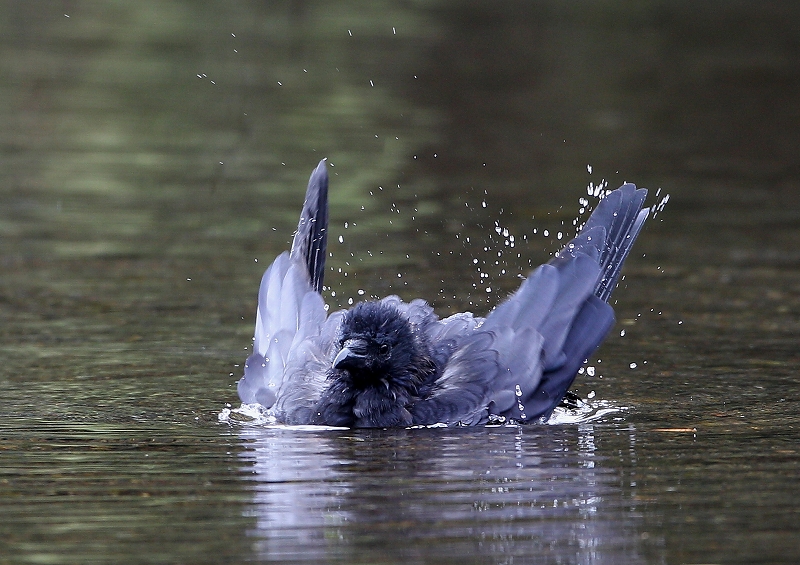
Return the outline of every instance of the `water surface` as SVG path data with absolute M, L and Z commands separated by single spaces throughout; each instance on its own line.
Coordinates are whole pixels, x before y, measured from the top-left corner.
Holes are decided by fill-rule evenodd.
M 800 384 L 800 211 L 797 10 L 792 4 L 547 2 L 281 3 L 166 2 L 0 2 L 0 390 L 0 563 L 210 563 L 223 562 L 456 563 L 795 563 L 800 555 L 798 501 Z M 628 181 L 650 188 L 653 204 L 669 193 L 671 202 L 644 230 L 615 295 L 618 325 L 575 385 L 590 409 L 551 426 L 412 430 L 308 430 L 219 422 L 219 414 L 238 405 L 234 387 L 251 342 L 257 285 L 264 268 L 290 242 L 308 175 L 322 156 L 331 164 L 331 244 L 326 299 L 334 308 L 368 296 L 426 297 L 443 316 L 467 308 L 482 316 L 571 235 L 588 187 Z

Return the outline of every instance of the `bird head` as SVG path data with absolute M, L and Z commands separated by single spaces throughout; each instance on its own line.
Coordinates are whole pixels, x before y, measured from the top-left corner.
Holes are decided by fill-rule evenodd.
M 429 365 L 424 345 L 410 321 L 393 306 L 379 302 L 362 302 L 344 314 L 339 331 L 339 350 L 331 364 L 338 377 L 344 373 L 355 388 L 366 388 L 382 384 L 387 387 L 396 385 L 415 388 Z

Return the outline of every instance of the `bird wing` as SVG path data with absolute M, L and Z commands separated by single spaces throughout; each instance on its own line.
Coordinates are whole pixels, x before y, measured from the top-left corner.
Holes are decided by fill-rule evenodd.
M 638 189 L 632 183 L 627 183 L 609 193 L 599 203 L 587 221 L 581 233 L 600 227 L 606 230 L 599 259 L 602 275 L 598 281 L 595 293 L 601 300 L 607 301 L 615 287 L 623 264 L 629 253 L 649 214 L 649 208 L 642 208 L 647 195 L 647 189 Z
M 440 378 L 434 383 L 427 397 L 415 404 L 411 410 L 415 423 L 430 425 L 437 422 L 469 424 L 485 422 L 491 414 L 523 421 L 532 420 L 540 416 L 538 405 L 528 407 L 529 400 L 536 399 L 546 371 L 564 366 L 572 348 L 565 348 L 573 324 L 593 290 L 600 271 L 597 262 L 588 255 L 581 255 L 553 264 L 542 265 L 526 280 L 516 292 L 489 314 L 482 324 L 472 327 L 465 323 L 452 338 L 457 342 L 456 349 L 448 359 Z
M 246 403 L 258 403 L 270 409 L 282 395 L 287 394 L 282 403 L 283 409 L 291 410 L 292 402 L 321 388 L 325 373 L 318 368 L 320 356 L 325 356 L 323 336 L 325 327 L 330 323 L 320 291 L 323 281 L 327 233 L 327 198 L 328 178 L 323 159 L 310 177 L 302 213 L 290 252 L 281 253 L 264 273 L 259 290 L 253 353 L 246 361 L 244 375 L 237 386 L 240 399 Z M 300 386 L 289 376 L 294 376 L 304 362 L 308 366 Z
M 330 315 L 318 329 L 317 334 L 301 340 L 293 347 L 284 370 L 283 381 L 278 393 L 273 410 L 279 421 L 292 425 L 309 423 L 314 415 L 315 407 L 327 385 L 326 376 L 337 348 L 335 348 L 337 333 L 344 311 L 339 311 Z
M 602 200 L 578 236 L 572 240 L 548 263 L 535 270 L 516 292 L 475 325 L 452 326 L 451 341 L 456 344 L 441 373 L 424 398 L 411 409 L 416 424 L 432 424 L 438 422 L 472 424 L 485 422 L 491 414 L 521 421 L 547 418 L 566 392 L 580 367 L 607 334 L 614 322 L 613 309 L 606 302 L 617 281 L 621 267 L 648 215 L 648 209 L 641 210 L 647 192 L 627 183 Z
M 647 189 L 637 189 L 635 185 L 627 183 L 618 189 L 610 192 L 599 203 L 577 237 L 571 241 L 556 255 L 551 264 L 568 262 L 582 254 L 592 257 L 599 265 L 600 273 L 595 283 L 594 293 L 587 298 L 571 322 L 561 348 L 563 354 L 558 362 L 552 363 L 544 370 L 540 384 L 534 394 L 525 400 L 526 411 L 544 419 L 548 418 L 572 383 L 579 369 L 601 342 L 614 324 L 615 318 L 613 309 L 607 302 L 618 281 L 622 266 L 649 215 L 649 209 L 643 207 L 647 194 Z

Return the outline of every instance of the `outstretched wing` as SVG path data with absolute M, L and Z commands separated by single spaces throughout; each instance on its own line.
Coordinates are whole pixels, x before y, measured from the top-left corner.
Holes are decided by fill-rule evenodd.
M 538 268 L 515 293 L 489 314 L 485 320 L 460 342 L 428 397 L 417 405 L 412 413 L 425 425 L 437 422 L 472 424 L 485 422 L 490 414 L 509 417 L 524 421 L 538 416 L 527 411 L 525 403 L 539 387 L 548 359 L 560 359 L 567 332 L 561 329 L 560 319 L 574 318 L 575 312 L 592 292 L 599 268 L 590 257 L 582 256 L 560 266 L 544 265 Z
M 411 409 L 416 423 L 429 424 L 438 422 L 471 424 L 485 422 L 490 414 L 525 421 L 547 418 L 566 392 L 580 367 L 603 339 L 614 323 L 613 310 L 606 302 L 617 281 L 621 267 L 647 216 L 647 209 L 641 210 L 647 192 L 626 184 L 603 199 L 579 235 L 565 246 L 549 263 L 538 268 L 516 292 L 489 314 L 483 323 L 472 328 L 464 326 L 456 335 L 457 345 L 440 377 L 433 385 L 428 396 Z
M 297 367 L 297 359 L 308 359 L 306 342 L 320 335 L 326 320 L 324 301 L 319 293 L 323 283 L 327 233 L 327 199 L 328 177 L 323 159 L 311 175 L 301 216 L 290 252 L 280 254 L 263 275 L 259 291 L 253 353 L 246 361 L 244 375 L 237 386 L 240 399 L 246 403 L 257 403 L 271 409 L 285 387 L 288 366 Z M 310 381 L 318 381 L 325 377 L 309 371 Z
M 635 185 L 628 183 L 609 193 L 601 200 L 578 236 L 566 245 L 550 263 L 557 265 L 562 262 L 569 262 L 582 255 L 590 256 L 598 262 L 600 273 L 596 280 L 593 295 L 588 296 L 569 325 L 568 332 L 561 347 L 562 352 L 561 361 L 545 367 L 541 382 L 534 395 L 527 399 L 525 405 L 528 412 L 542 418 L 548 418 L 573 382 L 578 370 L 599 345 L 613 326 L 615 318 L 613 309 L 607 302 L 618 281 L 622 266 L 649 215 L 649 209 L 643 207 L 647 194 L 647 189 L 636 189 Z

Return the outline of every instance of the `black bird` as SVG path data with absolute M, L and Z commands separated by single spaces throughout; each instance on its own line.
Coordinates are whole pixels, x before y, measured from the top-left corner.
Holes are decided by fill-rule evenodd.
M 482 319 L 463 312 L 440 320 L 427 303 L 419 298 L 408 303 L 395 296 L 359 303 L 350 309 L 327 314 L 321 294 L 326 254 L 328 177 L 324 159 L 311 175 L 298 228 L 290 252 L 281 253 L 263 275 L 259 292 L 253 354 L 247 359 L 243 378 L 238 383 L 238 394 L 245 404 L 259 403 L 285 424 L 318 424 L 355 427 L 381 427 L 444 424 L 471 425 L 493 422 L 544 422 L 566 394 L 580 367 L 606 336 L 614 322 L 614 311 L 607 301 L 618 280 L 620 269 L 650 212 L 643 205 L 648 192 L 629 183 L 605 195 L 576 238 L 570 241 L 552 260 L 533 271 L 518 290 Z

